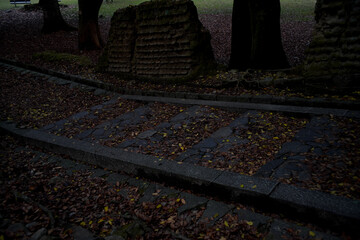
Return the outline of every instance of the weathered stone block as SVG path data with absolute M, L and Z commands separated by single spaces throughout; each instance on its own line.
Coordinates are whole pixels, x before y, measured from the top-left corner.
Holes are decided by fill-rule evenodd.
M 156 0 L 143 3 L 135 7 L 131 7 L 117 10 L 112 17 L 108 43 L 100 60 L 98 66 L 101 71 L 111 72 L 132 78 L 136 78 L 154 80 L 186 80 L 214 69 L 215 62 L 210 42 L 210 34 L 202 25 L 198 19 L 197 10 L 192 1 L 188 0 Z
M 304 75 L 310 79 L 322 76 L 327 75 L 328 79 L 333 81 L 341 76 L 341 78 L 352 79 L 346 83 L 360 85 L 360 82 L 357 76 L 360 72 L 360 59 L 358 50 L 360 41 L 360 31 L 359 10 L 360 0 L 318 0 L 316 5 L 315 18 L 317 22 L 315 34 L 307 52 L 307 57 L 304 66 Z

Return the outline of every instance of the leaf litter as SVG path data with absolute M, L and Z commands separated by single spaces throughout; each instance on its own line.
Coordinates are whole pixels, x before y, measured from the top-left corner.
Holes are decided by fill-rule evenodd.
M 217 239 L 221 236 L 231 239 L 236 239 L 240 236 L 244 236 L 248 239 L 258 239 L 264 236 L 246 222 L 239 221 L 236 215 L 229 214 L 217 222 L 215 226 L 209 228 L 206 221 L 199 221 L 205 208 L 201 207 L 179 214 L 177 209 L 187 202 L 178 196 L 165 195 L 159 196 L 154 202 L 140 202 L 139 200 L 142 194 L 139 188 L 124 183 L 108 184 L 105 179 L 98 177 L 91 177 L 91 172 L 87 170 L 74 171 L 70 173 L 63 168 L 50 162 L 51 155 L 42 155 L 38 159 L 36 152 L 26 146 L 21 146 L 13 137 L 5 136 L 1 141 L 1 155 L 3 160 L 0 164 L 2 177 L 0 191 L 1 200 L 0 205 L 2 219 L 12 219 L 8 224 L 15 223 L 32 224 L 31 234 L 42 228 L 46 228 L 48 235 L 62 239 L 73 239 L 71 225 L 77 225 L 87 229 L 96 235 L 102 237 L 109 235 L 112 231 L 116 231 L 127 239 L 172 239 L 180 236 L 195 239 Z M 1 226 L 0 231 L 0 236 L 9 236 L 7 232 Z M 13 239 L 26 239 L 25 233 L 21 233 Z M 133 232 L 126 229 L 136 226 L 137 231 Z M 54 226 L 50 225 L 52 217 L 48 213 L 55 219 Z M 23 200 L 31 198 L 31 204 Z M 126 191 L 125 195 L 118 193 Z

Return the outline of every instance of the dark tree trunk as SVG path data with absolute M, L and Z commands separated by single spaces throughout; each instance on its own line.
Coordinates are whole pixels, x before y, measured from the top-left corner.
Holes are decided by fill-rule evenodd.
M 60 11 L 59 5 L 57 0 L 39 0 L 39 5 L 43 8 L 44 24 L 42 30 L 43 33 L 50 33 L 62 30 L 67 31 L 77 30 L 73 27 L 67 24 L 63 18 Z
M 100 32 L 98 22 L 98 16 L 101 5 L 103 0 L 78 0 L 79 8 L 79 50 L 88 49 L 88 50 L 95 49 L 99 49 L 103 47 L 103 43 Z
M 234 0 L 233 14 L 232 19 L 232 43 L 230 63 L 230 67 L 243 70 L 248 68 L 263 69 L 273 69 L 289 67 L 284 50 L 283 51 L 280 27 L 280 0 Z
M 237 68 L 246 69 L 250 67 L 251 50 L 252 38 L 251 31 L 250 18 L 249 5 L 247 0 L 234 0 L 232 18 L 232 32 L 231 45 L 230 68 L 237 69 Z

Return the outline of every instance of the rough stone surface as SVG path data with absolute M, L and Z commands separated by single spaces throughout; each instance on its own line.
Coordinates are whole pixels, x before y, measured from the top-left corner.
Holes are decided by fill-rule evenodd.
M 75 226 L 73 229 L 73 236 L 74 240 L 90 240 L 95 239 L 92 233 L 88 230 L 79 226 Z
M 31 236 L 31 240 L 38 240 L 42 238 L 43 236 L 47 234 L 47 230 L 46 228 L 42 228 L 37 231 Z
M 156 80 L 157 79 L 184 79 L 192 77 L 199 74 L 203 71 L 213 69 L 215 63 L 210 43 L 210 34 L 202 25 L 198 19 L 197 10 L 192 1 L 188 0 L 157 0 L 143 3 L 135 7 L 131 6 L 127 8 L 117 10 L 112 17 L 109 38 L 105 51 L 99 62 L 99 66 L 100 70 L 121 74 L 126 76 Z
M 206 208 L 202 216 L 201 220 L 208 219 L 213 220 L 213 222 L 221 218 L 226 214 L 233 208 L 231 207 L 233 206 L 222 203 L 211 200 L 207 203 L 207 204 Z
M 348 84 L 354 79 L 359 85 L 358 77 L 360 73 L 360 0 L 318 0 L 315 11 L 317 24 L 315 34 L 308 50 L 307 58 L 305 64 L 305 75 L 308 77 L 317 77 L 327 75 L 332 78 L 332 80 L 341 85 Z
M 201 206 L 205 206 L 205 205 L 209 200 L 205 198 L 196 196 L 191 194 L 185 193 L 187 192 L 182 192 L 180 195 L 181 198 L 185 199 L 185 205 L 183 205 L 177 209 L 178 213 L 180 214 L 184 213 L 184 212 Z

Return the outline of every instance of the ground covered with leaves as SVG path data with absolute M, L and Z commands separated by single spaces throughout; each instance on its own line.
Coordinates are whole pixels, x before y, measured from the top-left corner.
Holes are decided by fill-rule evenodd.
M 248 175 L 253 175 L 263 166 L 267 163 L 273 160 L 276 154 L 281 148 L 284 143 L 291 141 L 298 130 L 305 126 L 308 120 L 304 118 L 297 118 L 285 116 L 279 113 L 265 112 L 258 115 L 249 123 L 249 127 L 245 129 L 239 127 L 234 130 L 236 137 L 238 137 L 240 141 L 245 139 L 246 142 L 240 146 L 234 144 L 225 152 L 218 151 L 214 153 L 215 157 L 221 160 L 216 161 L 207 161 L 204 158 L 200 163 L 200 165 L 207 167 L 215 168 L 221 170 L 226 170 Z M 230 140 L 224 140 L 225 142 Z
M 269 87 L 263 88 L 257 86 L 256 81 L 265 79 L 292 78 L 297 77 L 292 74 L 265 73 L 261 72 L 248 74 L 251 81 L 255 79 L 256 90 L 243 86 L 227 86 L 228 80 L 241 79 L 242 73 L 219 70 L 217 74 L 199 77 L 190 84 L 160 84 L 145 82 L 123 80 L 111 75 L 96 72 L 95 68 L 98 58 L 101 54 L 101 50 L 81 52 L 77 47 L 77 32 L 59 32 L 45 35 L 40 33 L 43 20 L 41 11 L 27 11 L 19 8 L 3 11 L 0 16 L 0 47 L 6 51 L 0 51 L 0 57 L 14 60 L 45 68 L 111 83 L 118 87 L 133 89 L 150 90 L 159 90 L 169 92 L 182 91 L 187 92 L 232 95 L 248 94 L 253 95 L 267 94 L 281 96 L 313 97 L 315 93 L 299 88 L 294 89 Z M 305 55 L 305 50 L 310 43 L 315 20 L 305 18 L 301 20 L 292 18 L 283 18 L 281 24 L 284 49 L 292 66 L 297 66 L 303 62 Z M 210 31 L 212 38 L 211 42 L 216 60 L 221 64 L 227 64 L 230 58 L 231 38 L 231 14 L 202 14 L 198 16 L 205 27 Z M 63 17 L 73 26 L 77 26 L 77 15 L 72 6 L 62 8 Z M 108 34 L 110 27 L 110 17 L 101 17 L 99 20 L 101 32 L 104 40 L 107 41 Z M 359 99 L 360 93 L 355 92 L 344 96 L 324 96 L 331 98 L 351 100 Z
M 192 239 L 237 239 L 241 237 L 247 239 L 259 239 L 263 237 L 263 233 L 259 233 L 249 222 L 239 220 L 236 214 L 228 214 L 211 227 L 207 224 L 211 219 L 200 220 L 204 209 L 199 208 L 180 215 L 176 210 L 187 202 L 177 195 L 165 195 L 153 202 L 139 202 L 142 193 L 140 188 L 121 183 L 110 184 L 102 178 L 91 176 L 91 170 L 81 170 L 73 172 L 69 172 L 64 168 L 55 164 L 50 161 L 51 155 L 36 155 L 34 151 L 11 137 L 3 135 L 1 139 L 1 178 L 0 197 L 1 214 L 2 226 L 0 230 L 0 236 L 15 239 L 27 239 L 35 232 L 42 228 L 47 229 L 47 234 L 58 239 L 72 239 L 73 235 L 72 225 L 79 225 L 89 230 L 99 236 L 106 236 L 117 227 L 118 234 L 129 239 L 177 239 L 181 236 L 186 236 Z M 26 230 L 13 232 L 2 227 L 16 223 L 28 226 Z M 134 231 L 125 231 L 130 226 L 135 226 Z M 127 198 L 119 192 L 126 193 Z
M 54 133 L 72 138 L 78 134 L 124 114 L 130 112 L 144 104 L 139 102 L 113 98 L 107 95 L 96 95 L 80 88 L 71 88 L 67 85 L 57 85 L 28 73 L 23 74 L 1 67 L 0 76 L 1 98 L 0 102 L 1 110 L 1 120 L 5 121 L 10 120 L 16 122 L 19 127 L 26 128 L 40 128 L 78 113 L 84 112 L 104 102 L 113 101 L 107 106 L 100 110 L 95 110 L 94 116 L 90 116 L 67 123 L 64 128 Z M 253 118 L 246 129 L 241 128 L 232 130 L 234 137 L 244 144 L 239 145 L 235 142 L 227 145 L 226 138 L 222 144 L 227 147 L 226 151 L 211 152 L 212 158 L 207 158 L 205 154 L 197 163 L 202 166 L 252 175 L 268 162 L 272 160 L 283 144 L 292 140 L 297 131 L 305 126 L 308 120 L 304 118 L 296 118 L 276 113 L 260 113 Z M 359 153 L 360 145 L 358 136 L 360 131 L 358 119 L 339 118 L 333 120 L 341 131 L 334 133 L 339 141 L 317 138 L 317 142 L 329 142 L 321 155 L 306 154 L 306 163 L 311 171 L 311 179 L 307 181 L 301 181 L 295 178 L 286 179 L 282 181 L 303 187 L 327 192 L 333 194 L 359 199 Z M 243 113 L 208 107 L 206 112 L 196 118 L 177 123 L 170 128 L 156 131 L 159 136 L 159 140 L 140 145 L 135 151 L 163 158 L 176 160 L 183 153 L 211 135 L 218 129 L 226 126 Z M 100 142 L 107 146 L 114 147 L 126 140 L 137 138 L 139 134 L 156 128 L 159 124 L 168 122 L 176 115 L 187 110 L 185 106 L 160 103 L 154 103 L 150 105 L 151 112 L 144 116 L 147 120 L 124 129 L 121 134 L 116 134 Z M 336 153 L 333 149 L 340 149 Z
M 57 236 L 63 239 L 71 239 L 71 224 L 83 226 L 100 236 L 106 236 L 114 226 L 127 226 L 136 220 L 144 234 L 145 239 L 170 239 L 179 234 L 195 239 L 258 239 L 264 237 L 248 223 L 240 221 L 233 215 L 227 215 L 216 225 L 210 228 L 204 223 L 197 223 L 204 209 L 199 208 L 180 217 L 175 210 L 184 204 L 184 199 L 174 196 L 163 197 L 156 202 L 139 203 L 141 189 L 118 183 L 111 185 L 101 178 L 92 178 L 90 171 L 81 171 L 70 174 L 64 169 L 49 162 L 48 155 L 40 161 L 34 161 L 34 152 L 8 136 L 1 136 L 1 185 L 0 189 L 1 209 L 1 218 L 23 223 L 33 233 L 45 226 L 50 236 Z M 266 94 L 312 98 L 312 96 L 289 89 L 263 88 L 254 90 L 239 86 L 223 89 L 223 79 L 237 78 L 242 73 L 221 71 L 212 76 L 204 76 L 187 85 L 168 85 L 120 80 L 113 76 L 95 72 L 94 68 L 101 51 L 81 52 L 77 51 L 77 32 L 62 32 L 46 35 L 41 35 L 42 13 L 11 9 L 0 13 L 0 56 L 29 64 L 112 83 L 117 86 L 145 90 L 179 91 L 235 95 L 244 94 L 257 95 Z M 39 128 L 82 112 L 111 99 L 110 96 L 99 95 L 77 88 L 57 85 L 27 73 L 23 74 L 4 68 L 0 68 L 1 109 L 0 118 L 16 122 L 22 128 Z M 311 171 L 311 180 L 305 181 L 294 178 L 281 180 L 286 183 L 360 200 L 360 164 L 359 120 L 335 117 L 333 120 L 342 131 L 334 133 L 340 141 L 330 142 L 322 155 L 307 154 L 305 162 Z M 236 129 L 235 133 L 248 141 L 241 149 L 235 146 L 225 153 L 219 152 L 214 154 L 224 161 L 199 160 L 202 166 L 252 175 L 262 166 L 271 160 L 285 142 L 290 141 L 296 132 L 307 124 L 308 119 L 291 117 L 273 113 L 262 113 L 245 129 Z M 195 123 L 178 126 L 170 132 L 162 132 L 163 140 L 140 148 L 140 152 L 173 159 L 203 139 L 210 136 L 214 130 L 225 126 L 240 114 L 207 107 L 207 117 L 198 119 Z M 292 65 L 300 64 L 304 58 L 304 51 L 310 40 L 313 21 L 283 21 L 284 48 Z M 229 60 L 231 19 L 229 15 L 207 14 L 199 17 L 212 34 L 212 44 L 217 62 L 226 64 Z M 154 103 L 146 122 L 127 129 L 122 137 L 115 136 L 101 143 L 112 148 L 127 139 L 136 138 L 139 134 L 167 121 L 187 108 L 170 104 Z M 56 134 L 72 137 L 119 115 L 130 112 L 143 104 L 138 102 L 119 99 L 97 113 L 95 118 L 72 122 Z M 265 78 L 285 77 L 275 73 L 252 72 L 248 77 Z M 103 36 L 106 41 L 110 18 L 101 18 L 100 23 Z M 340 96 L 322 96 L 336 99 L 355 100 L 360 99 L 360 91 L 352 95 Z M 63 9 L 65 18 L 73 25 L 77 25 L 77 17 L 69 11 Z M 16 238 L 1 227 L 0 235 Z M 126 199 L 118 193 L 124 189 L 132 198 Z M 340 154 L 331 154 L 337 148 L 348 150 Z M 26 238 L 24 232 L 18 239 Z M 329 140 L 317 139 L 320 143 Z M 162 153 L 156 153 L 161 147 Z
M 25 127 L 38 128 L 58 120 L 68 117 L 77 112 L 83 111 L 92 106 L 99 104 L 105 100 L 103 96 L 95 96 L 94 94 L 76 89 L 71 89 L 67 86 L 60 86 L 49 82 L 39 77 L 29 74 L 21 74 L 15 71 L 0 67 L 0 78 L 1 98 L 0 105 L 1 111 L 0 116 L 2 120 L 15 120 L 20 126 Z
M 338 130 L 333 129 L 334 134 L 338 140 L 323 138 L 316 139 L 317 143 L 326 143 L 327 147 L 323 149 L 321 154 L 314 154 L 315 148 L 312 153 L 302 154 L 306 157 L 305 162 L 311 171 L 311 180 L 306 181 L 296 178 L 284 179 L 283 182 L 293 184 L 314 190 L 323 191 L 332 194 L 360 200 L 360 140 L 359 136 L 360 130 L 360 119 L 344 118 L 337 117 L 332 119 L 333 123 L 340 129 Z

